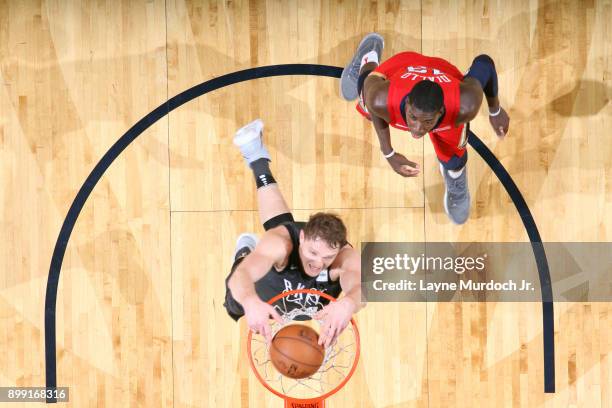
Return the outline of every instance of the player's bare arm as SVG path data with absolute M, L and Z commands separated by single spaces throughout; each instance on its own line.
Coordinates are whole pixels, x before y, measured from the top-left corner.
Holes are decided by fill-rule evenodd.
M 348 325 L 353 314 L 357 312 L 366 304 L 362 302 L 361 293 L 361 260 L 359 252 L 350 246 L 347 246 L 340 251 L 330 268 L 330 275 L 333 280 L 339 279 L 342 290 L 345 295 L 336 302 L 332 302 L 315 315 L 315 318 L 323 320 L 319 343 L 327 348 Z
M 387 106 L 387 98 L 389 86 L 389 82 L 384 75 L 377 72 L 372 72 L 366 79 L 364 85 L 364 102 L 369 112 L 376 133 L 379 141 L 381 151 L 395 172 L 405 177 L 413 177 L 418 175 L 420 171 L 418 164 L 410 161 L 403 155 L 395 151 L 391 145 L 389 124 L 390 118 Z
M 490 123 L 498 136 L 502 137 L 508 132 L 509 124 L 509 117 L 506 111 L 501 107 L 498 95 L 497 74 L 493 60 L 488 55 L 479 55 L 474 59 L 471 67 L 460 85 L 460 111 L 457 117 L 457 126 L 468 122 L 475 118 L 479 111 L 484 96 L 486 98 L 488 106 Z
M 341 286 L 345 295 L 342 299 L 346 299 L 351 301 L 353 305 L 353 313 L 357 312 L 366 304 L 362 302 L 361 291 L 361 256 L 357 250 L 348 246 L 341 251 L 336 259 L 335 265 L 332 265 L 331 275 L 334 279 L 336 272 L 339 278 Z
M 267 273 L 272 266 L 277 266 L 285 262 L 287 257 L 291 250 L 289 247 L 291 243 L 283 233 L 283 228 L 275 228 L 264 233 L 256 247 L 239 265 L 230 279 L 228 285 L 234 297 L 243 307 L 249 328 L 255 332 L 263 334 L 267 340 L 271 340 L 271 330 L 269 324 L 269 315 L 281 323 L 281 318 L 272 306 L 260 299 L 255 290 L 255 283 Z
M 362 97 L 363 97 L 363 101 L 367 107 L 371 115 L 379 117 L 387 123 L 391 120 L 387 108 L 387 98 L 389 86 L 389 82 L 383 74 L 374 71 L 369 74 L 365 80 Z

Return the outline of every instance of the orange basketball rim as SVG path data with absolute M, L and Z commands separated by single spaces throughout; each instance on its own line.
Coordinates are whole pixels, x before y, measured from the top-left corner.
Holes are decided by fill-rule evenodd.
M 250 365 L 257 379 L 271 392 L 285 401 L 284 408 L 325 408 L 325 400 L 340 390 L 349 380 L 356 369 L 360 353 L 360 338 L 358 328 L 353 317 L 350 324 L 341 335 L 349 338 L 343 341 L 347 344 L 330 346 L 324 362 L 320 371 L 324 371 L 326 366 L 332 368 L 335 375 L 338 370 L 333 361 L 341 354 L 344 355 L 346 350 L 352 350 L 352 363 L 342 366 L 348 370 L 332 389 L 323 389 L 323 379 L 309 378 L 313 381 L 321 383 L 321 394 L 302 398 L 291 396 L 285 388 L 279 390 L 272 386 L 270 380 L 262 376 L 259 367 L 265 366 L 268 361 L 260 362 L 254 355 L 252 344 L 257 342 L 253 336 L 253 332 L 249 331 L 247 338 L 247 349 Z M 270 305 L 282 300 L 287 300 L 291 297 L 311 300 L 323 298 L 332 302 L 337 300 L 326 293 L 311 289 L 298 289 L 281 293 L 268 301 Z M 314 311 L 320 309 L 321 303 L 317 306 L 308 308 L 306 302 L 302 306 L 303 312 L 300 316 L 306 315 L 312 318 Z M 276 307 L 286 324 L 291 324 L 293 320 L 288 313 Z M 297 384 L 288 386 L 287 389 L 292 389 L 301 384 L 301 380 L 294 380 Z M 334 347 L 339 349 L 335 351 L 330 349 Z M 294 298 L 291 303 L 297 302 Z M 293 381 L 286 379 L 287 383 Z M 308 388 L 314 389 L 309 385 Z

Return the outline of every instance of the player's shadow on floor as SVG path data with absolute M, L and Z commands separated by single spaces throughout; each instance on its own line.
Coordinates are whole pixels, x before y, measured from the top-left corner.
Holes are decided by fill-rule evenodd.
M 612 89 L 606 87 L 603 82 L 590 80 L 578 80 L 572 90 L 554 99 L 546 108 L 547 111 L 552 111 L 564 117 L 582 117 L 596 115 L 609 103 L 612 98 Z
M 436 161 L 436 165 L 430 169 L 426 169 L 425 171 L 437 172 L 437 176 L 439 177 L 434 184 L 429 185 L 428 187 L 424 189 L 424 194 L 426 198 L 426 205 L 430 213 L 436 214 L 440 214 L 445 213 L 443 201 L 444 197 L 445 189 L 445 185 L 441 175 L 438 169 L 438 165 Z M 424 177 L 424 175 L 420 175 L 419 177 Z
M 530 112 L 526 116 L 516 109 L 511 112 L 511 127 L 507 142 L 514 143 L 512 147 L 504 146 L 505 141 L 495 146 L 494 152 L 500 160 L 508 161 L 507 168 L 511 176 L 518 178 L 527 175 L 531 176 L 540 175 L 539 179 L 545 179 L 549 168 L 562 169 L 574 168 L 579 165 L 581 169 L 590 170 L 601 169 L 602 161 L 592 160 L 581 160 L 579 164 L 575 161 L 569 160 L 559 160 L 553 161 L 556 156 L 563 151 L 569 152 L 573 145 L 583 142 L 586 135 L 572 136 L 565 133 L 565 124 L 569 118 L 585 118 L 598 115 L 608 106 L 612 97 L 612 88 L 608 88 L 605 84 L 599 81 L 585 80 L 577 80 L 570 91 L 562 93 L 543 106 Z M 554 126 L 544 133 L 538 131 L 542 118 L 546 118 L 559 126 Z M 537 147 L 522 148 L 530 136 L 538 139 Z M 541 165 L 537 167 L 523 165 L 526 159 L 538 161 Z M 606 138 L 605 134 L 589 135 L 596 140 Z M 522 140 L 515 140 L 513 135 L 521 135 Z

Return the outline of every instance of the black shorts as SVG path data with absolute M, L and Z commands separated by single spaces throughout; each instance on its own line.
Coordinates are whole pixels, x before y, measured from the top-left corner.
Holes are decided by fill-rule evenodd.
M 244 310 L 241 304 L 234 299 L 228 286 L 228 282 L 237 267 L 245 257 L 242 257 L 234 261 L 230 272 L 225 281 L 225 285 L 226 289 L 224 306 L 230 317 L 236 321 L 241 317 L 244 316 Z M 288 222 L 293 222 L 295 221 L 291 213 L 283 213 L 266 221 L 263 225 L 266 231 Z

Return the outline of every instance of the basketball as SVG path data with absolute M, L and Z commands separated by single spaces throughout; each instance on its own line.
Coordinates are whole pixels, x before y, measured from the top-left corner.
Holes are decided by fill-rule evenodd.
M 323 346 L 318 345 L 318 333 L 313 329 L 307 326 L 300 324 L 293 324 L 285 327 L 278 331 L 271 342 L 270 351 L 270 359 L 274 366 L 281 374 L 294 379 L 300 379 L 308 377 L 314 374 L 319 369 L 323 362 L 325 354 Z

